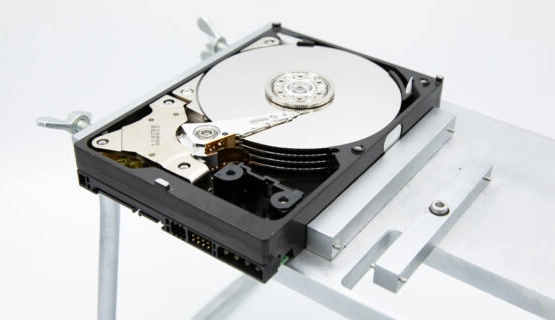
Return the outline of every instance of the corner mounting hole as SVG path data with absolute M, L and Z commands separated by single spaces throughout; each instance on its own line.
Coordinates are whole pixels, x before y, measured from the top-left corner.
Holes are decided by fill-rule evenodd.
M 289 198 L 288 198 L 284 196 L 280 197 L 278 200 L 281 204 L 285 204 L 289 202 Z
M 231 176 L 236 174 L 236 171 L 235 171 L 231 169 L 226 171 L 226 175 Z
M 445 204 L 443 202 L 439 201 L 438 200 L 435 204 L 435 206 L 439 207 L 437 208 L 441 208 L 445 207 Z
M 167 99 L 163 101 L 164 104 L 169 105 L 173 104 L 175 101 L 176 100 L 171 99 Z
M 109 142 L 109 140 L 107 139 L 99 139 L 97 142 L 98 145 L 107 145 Z

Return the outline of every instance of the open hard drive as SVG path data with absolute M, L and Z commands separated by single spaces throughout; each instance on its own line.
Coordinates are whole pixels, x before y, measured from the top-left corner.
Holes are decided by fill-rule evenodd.
M 312 220 L 433 108 L 439 107 L 443 78 L 430 77 L 272 24 L 243 41 L 216 54 L 174 84 L 76 142 L 75 147 L 80 185 L 93 192 L 105 194 L 142 215 L 162 224 L 165 231 L 264 282 L 275 274 L 281 262 L 296 255 L 306 246 L 308 223 Z

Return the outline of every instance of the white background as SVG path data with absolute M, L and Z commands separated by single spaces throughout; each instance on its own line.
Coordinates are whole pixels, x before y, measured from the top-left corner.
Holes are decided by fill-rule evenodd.
M 0 173 L 0 201 L 2 212 L 0 227 L 0 319 L 22 318 L 91 319 L 95 317 L 98 223 L 97 198 L 77 185 L 71 140 L 68 134 L 35 127 L 34 120 L 41 115 L 64 117 L 70 110 L 87 109 L 98 120 L 198 62 L 206 37 L 196 29 L 196 18 L 202 15 L 210 17 L 231 43 L 270 21 L 281 21 L 285 27 L 431 75 L 445 75 L 444 100 L 555 138 L 553 91 L 555 44 L 553 37 L 553 4 L 549 1 L 339 1 L 138 1 L 0 0 L 0 127 L 3 147 Z M 187 318 L 193 315 L 203 303 L 237 275 L 236 271 L 159 230 L 157 226 L 124 210 L 122 216 L 119 306 L 120 319 Z M 259 297 L 254 308 L 275 317 L 291 314 L 333 316 L 274 283 L 267 292 L 267 304 Z

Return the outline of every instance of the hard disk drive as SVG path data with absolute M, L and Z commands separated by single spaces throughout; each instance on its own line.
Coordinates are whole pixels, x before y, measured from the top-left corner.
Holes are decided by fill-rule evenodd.
M 281 262 L 294 256 L 306 246 L 307 224 L 325 208 L 433 108 L 439 107 L 443 78 L 431 77 L 284 28 L 278 24 L 271 25 L 211 57 L 172 85 L 90 133 L 75 143 L 75 148 L 80 185 L 95 193 L 101 192 L 146 217 L 162 224 L 165 231 L 264 282 L 275 274 Z

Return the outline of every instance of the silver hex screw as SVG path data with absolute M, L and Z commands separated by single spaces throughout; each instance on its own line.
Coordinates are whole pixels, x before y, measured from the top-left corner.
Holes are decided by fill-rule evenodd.
M 432 202 L 429 208 L 430 212 L 435 215 L 440 216 L 444 216 L 448 214 L 449 212 L 449 208 L 448 204 L 444 201 L 439 199 Z

